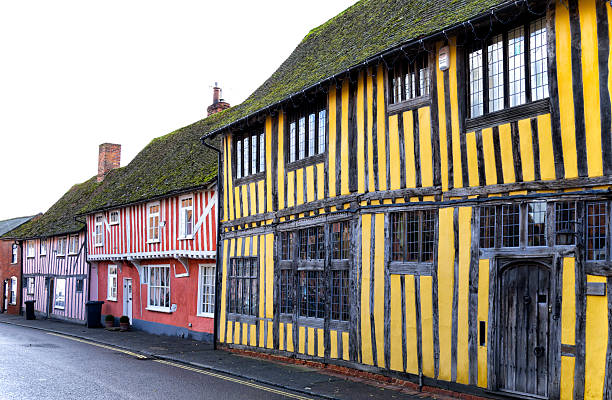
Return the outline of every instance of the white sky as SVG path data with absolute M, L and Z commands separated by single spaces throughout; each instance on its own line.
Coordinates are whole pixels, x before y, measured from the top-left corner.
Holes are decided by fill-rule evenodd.
M 238 104 L 270 76 L 309 31 L 353 4 L 355 0 L 192 1 L 124 0 L 88 1 L 46 0 L 26 1 L 0 0 L 0 220 L 44 212 L 74 184 L 84 181 L 97 173 L 98 144 L 105 142 L 122 143 L 122 166 L 126 165 L 150 140 L 203 118 L 212 99 L 212 85 L 217 80 L 223 89 L 223 97 L 232 105 Z

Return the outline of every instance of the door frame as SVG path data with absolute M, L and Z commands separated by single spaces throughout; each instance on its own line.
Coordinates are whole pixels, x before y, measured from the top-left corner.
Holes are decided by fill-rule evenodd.
M 132 324 L 133 310 L 133 283 L 132 278 L 123 278 L 123 290 L 122 294 L 123 296 L 123 315 L 127 315 L 130 319 L 130 324 Z M 127 283 L 129 282 L 131 288 L 132 296 L 129 300 L 129 310 L 127 303 L 129 294 L 127 290 Z M 126 310 L 128 311 L 126 314 Z
M 561 333 L 561 305 L 562 271 L 563 256 L 548 253 L 545 248 L 542 256 L 526 255 L 501 255 L 492 257 L 489 285 L 490 294 L 489 305 L 489 325 L 487 331 L 487 351 L 488 355 L 487 370 L 488 389 L 505 394 L 499 386 L 497 379 L 501 371 L 499 356 L 500 343 L 501 319 L 499 312 L 501 308 L 501 277 L 504 270 L 513 265 L 527 263 L 538 264 L 550 271 L 550 304 L 552 311 L 549 315 L 549 330 L 548 373 L 547 391 L 549 399 L 558 398 L 560 393 Z M 541 398 L 534 395 L 533 398 Z
M 46 278 L 48 278 L 47 291 L 47 311 L 46 309 L 47 318 L 50 318 L 52 313 L 53 313 L 55 300 L 55 278 L 50 276 Z

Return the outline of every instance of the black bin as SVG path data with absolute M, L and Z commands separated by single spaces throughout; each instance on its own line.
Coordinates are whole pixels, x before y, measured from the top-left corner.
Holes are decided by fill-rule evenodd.
M 26 309 L 26 320 L 34 320 L 36 319 L 34 311 L 34 306 L 35 300 L 27 300 L 25 301 Z
M 101 322 L 101 312 L 104 301 L 89 301 L 86 303 L 87 319 L 87 328 L 97 328 L 102 327 Z

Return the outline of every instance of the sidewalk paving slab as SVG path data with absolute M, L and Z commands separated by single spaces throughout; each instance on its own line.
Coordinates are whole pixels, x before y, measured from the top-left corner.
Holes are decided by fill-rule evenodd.
M 365 383 L 366 379 L 344 378 L 338 374 L 328 373 L 316 368 L 247 356 L 223 350 L 214 350 L 211 344 L 184 338 L 155 335 L 140 331 L 131 330 L 126 332 L 112 331 L 100 328 L 90 329 L 82 325 L 46 319 L 27 320 L 22 316 L 0 314 L 0 323 L 12 324 L 71 336 L 139 353 L 147 356 L 191 365 L 298 392 L 323 398 L 360 400 L 383 399 L 454 399 L 451 397 L 428 393 L 422 393 L 409 388 L 388 387 L 384 388 Z

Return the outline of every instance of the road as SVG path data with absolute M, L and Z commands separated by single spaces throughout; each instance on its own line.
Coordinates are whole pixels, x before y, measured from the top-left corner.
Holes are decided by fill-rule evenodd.
M 307 400 L 313 397 L 286 391 L 244 380 L 175 363 L 149 359 L 123 350 L 29 328 L 0 324 L 0 399 L 151 399 L 264 399 L 268 400 L 283 399 Z

